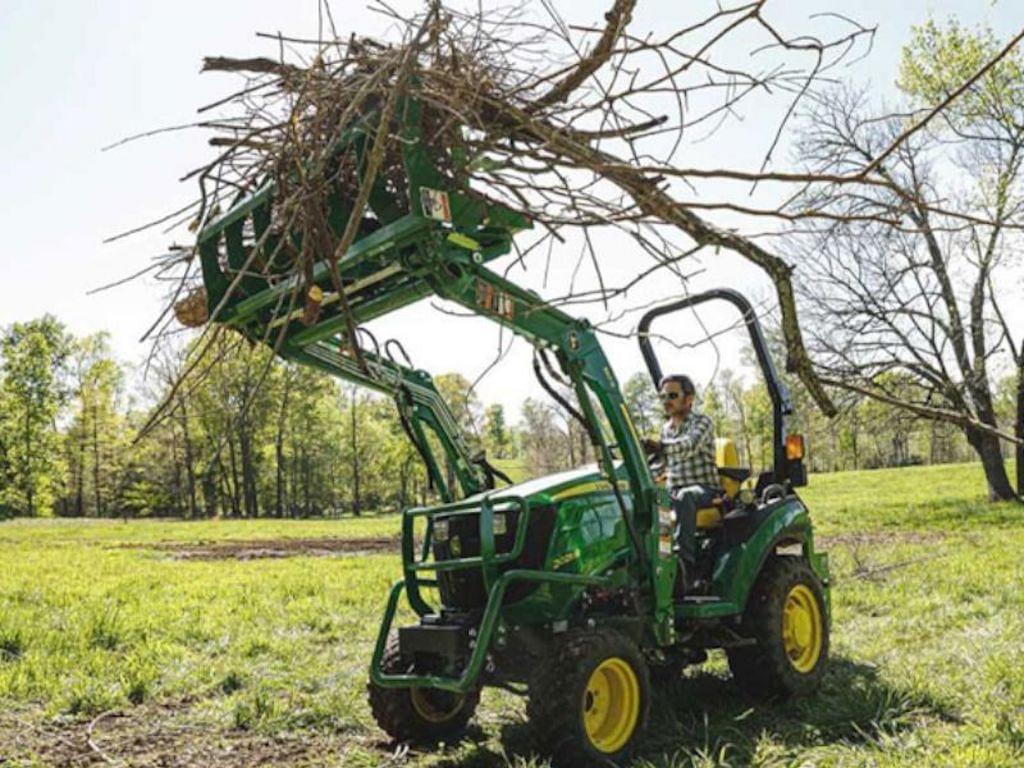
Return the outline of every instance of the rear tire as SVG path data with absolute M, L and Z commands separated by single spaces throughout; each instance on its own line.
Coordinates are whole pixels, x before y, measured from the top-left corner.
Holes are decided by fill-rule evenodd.
M 527 715 L 539 746 L 551 757 L 554 765 L 578 767 L 614 765 L 626 760 L 633 751 L 646 724 L 650 706 L 650 680 L 647 666 L 636 644 L 614 630 L 573 631 L 559 640 L 549 656 L 539 666 L 530 682 Z
M 738 685 L 749 694 L 761 697 L 809 695 L 816 690 L 824 673 L 829 647 L 829 629 L 822 585 L 805 559 L 792 557 L 781 557 L 770 560 L 762 570 L 750 596 L 743 620 L 742 634 L 755 640 L 757 645 L 727 649 L 730 669 Z
M 368 686 L 368 698 L 371 710 L 378 725 L 396 741 L 430 744 L 452 737 L 462 732 L 473 715 L 479 702 L 480 693 L 478 688 L 462 695 L 431 688 L 382 688 L 370 682 Z M 411 671 L 409 664 L 403 664 L 400 655 L 397 635 L 393 634 L 389 637 L 381 663 L 382 671 L 386 674 L 399 674 Z

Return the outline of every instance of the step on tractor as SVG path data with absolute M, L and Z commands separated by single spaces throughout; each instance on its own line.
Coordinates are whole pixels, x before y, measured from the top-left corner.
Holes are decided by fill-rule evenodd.
M 689 296 L 647 312 L 639 325 L 639 346 L 655 387 L 663 372 L 650 340 L 653 322 L 712 299 L 730 302 L 742 313 L 770 397 L 774 419 L 772 464 L 754 477 L 738 464 L 736 447 L 727 438 L 717 441 L 722 496 L 697 514 L 698 571 L 706 586 L 699 594 L 681 594 L 677 584 L 678 560 L 673 548 L 674 504 L 645 451 L 594 328 L 488 268 L 488 263 L 509 252 L 516 233 L 532 226 L 525 216 L 459 186 L 427 161 L 419 142 L 419 112 L 415 103 L 402 104 L 401 184 L 394 173 L 374 186 L 353 244 L 332 266 L 325 255 L 306 275 L 244 268 L 255 261 L 267 265 L 294 234 L 279 228 L 273 180 L 245 196 L 199 232 L 198 248 L 210 319 L 273 347 L 280 356 L 392 396 L 401 422 L 442 502 L 402 512 L 401 577 L 388 596 L 369 668 L 368 703 L 379 726 L 398 742 L 450 742 L 474 715 L 483 686 L 497 686 L 527 696 L 526 710 L 539 749 L 560 764 L 574 766 L 620 764 L 635 750 L 648 719 L 653 683 L 678 678 L 684 667 L 705 661 L 709 649 L 724 649 L 735 683 L 757 696 L 801 695 L 813 692 L 822 675 L 829 647 L 829 575 L 827 555 L 815 549 L 810 513 L 795 490 L 806 483 L 802 437 L 786 433 L 792 402 L 773 364 L 753 309 L 741 295 L 727 288 Z M 429 374 L 414 367 L 399 341 L 380 342 L 361 325 L 429 296 L 439 297 L 505 326 L 535 347 L 535 371 L 547 391 L 560 398 L 555 381 L 572 391 L 576 403 L 562 402 L 587 430 L 597 463 L 515 485 L 471 449 Z M 363 168 L 369 128 L 356 123 L 336 149 L 339 161 Z M 338 239 L 353 211 L 342 189 L 325 194 L 324 213 Z M 298 290 L 318 292 L 319 314 L 312 320 L 294 306 Z M 404 626 L 395 626 L 402 599 L 417 618 Z

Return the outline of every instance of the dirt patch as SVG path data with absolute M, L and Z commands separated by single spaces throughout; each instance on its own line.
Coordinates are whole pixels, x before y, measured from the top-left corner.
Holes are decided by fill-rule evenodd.
M 127 713 L 110 712 L 88 721 L 59 719 L 35 722 L 7 714 L 0 715 L 0 767 L 34 761 L 44 765 L 77 768 L 112 765 L 151 768 L 183 768 L 187 766 L 217 766 L 225 768 L 246 768 L 250 766 L 317 765 L 345 765 L 345 753 L 354 745 L 350 736 L 315 733 L 287 733 L 264 735 L 235 730 L 223 731 L 191 722 L 184 716 L 187 704 L 181 710 L 173 705 L 153 705 L 135 709 Z
M 865 546 L 920 545 L 939 543 L 947 538 L 945 533 L 934 531 L 900 530 L 886 532 L 854 532 L 831 535 L 815 535 L 815 544 L 817 549 L 824 549 L 842 546 L 857 548 Z
M 947 556 L 936 545 L 948 539 L 945 533 L 935 531 L 898 530 L 887 532 L 858 532 L 816 537 L 817 549 L 845 550 L 850 562 L 841 568 L 833 567 L 835 577 L 846 579 L 862 579 L 881 583 L 896 571 L 924 562 Z M 900 545 L 921 546 L 920 554 L 910 558 L 891 561 L 887 548 Z
M 218 560 L 225 559 L 244 560 L 303 556 L 322 557 L 344 555 L 386 553 L 399 553 L 401 540 L 398 536 L 354 539 L 332 538 L 291 538 L 244 540 L 229 540 L 153 543 L 121 545 L 128 548 L 154 550 L 165 553 L 173 559 L 190 560 Z

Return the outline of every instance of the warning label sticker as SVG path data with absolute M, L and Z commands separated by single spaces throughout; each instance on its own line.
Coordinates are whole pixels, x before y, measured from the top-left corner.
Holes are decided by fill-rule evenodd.
M 421 204 L 424 216 L 438 221 L 451 222 L 451 213 L 449 197 L 446 192 L 423 187 L 420 191 Z

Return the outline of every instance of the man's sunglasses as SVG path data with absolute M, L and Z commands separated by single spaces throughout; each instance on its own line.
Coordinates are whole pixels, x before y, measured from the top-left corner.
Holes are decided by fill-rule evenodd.
M 671 401 L 676 399 L 682 395 L 678 392 L 665 392 L 663 393 L 659 393 L 659 398 L 664 401 Z

